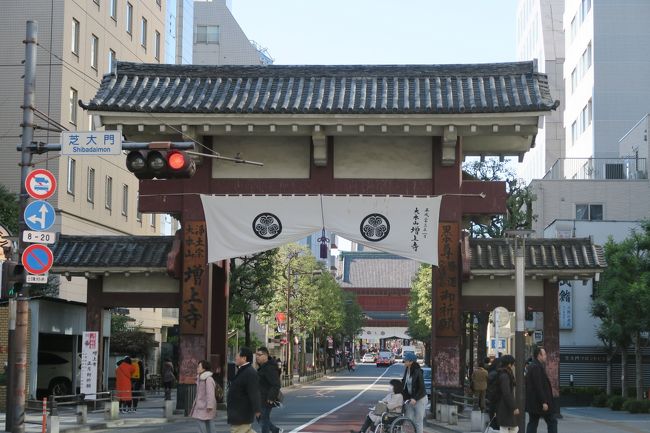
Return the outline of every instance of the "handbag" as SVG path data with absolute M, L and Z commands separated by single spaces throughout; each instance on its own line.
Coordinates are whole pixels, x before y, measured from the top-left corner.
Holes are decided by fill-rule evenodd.
M 382 415 L 383 413 L 388 411 L 387 403 L 379 401 L 375 406 L 373 412 L 374 415 Z

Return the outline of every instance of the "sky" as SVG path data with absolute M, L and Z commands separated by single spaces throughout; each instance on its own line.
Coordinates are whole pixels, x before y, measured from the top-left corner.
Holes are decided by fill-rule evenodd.
M 232 0 L 233 15 L 248 37 L 267 49 L 276 64 L 433 64 L 506 62 L 516 60 L 515 37 L 516 11 L 517 0 Z

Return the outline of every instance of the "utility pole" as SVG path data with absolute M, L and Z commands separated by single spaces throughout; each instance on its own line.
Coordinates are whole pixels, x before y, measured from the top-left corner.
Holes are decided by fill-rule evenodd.
M 514 241 L 515 263 L 515 280 L 516 284 L 515 301 L 516 328 L 515 333 L 515 359 L 516 403 L 520 413 L 518 417 L 518 423 L 519 431 L 525 431 L 525 379 L 524 375 L 525 355 L 525 340 L 524 336 L 525 328 L 525 241 L 526 237 L 535 232 L 531 230 L 506 230 L 506 236 L 512 237 Z
M 25 433 L 25 398 L 27 355 L 28 302 L 23 293 L 28 288 L 23 281 L 23 289 L 15 291 L 16 295 L 10 299 L 10 323 L 9 359 L 11 383 L 9 393 L 11 401 L 8 405 L 7 416 L 7 425 L 12 433 Z M 36 49 L 38 30 L 38 22 L 28 20 L 26 26 L 24 88 L 22 131 L 20 201 L 18 244 L 19 261 L 25 248 L 21 233 L 25 230 L 24 213 L 27 203 L 28 195 L 25 184 L 26 179 L 31 169 L 32 159 L 32 154 L 30 150 L 33 140 L 34 115 L 32 111 L 35 101 L 36 61 Z

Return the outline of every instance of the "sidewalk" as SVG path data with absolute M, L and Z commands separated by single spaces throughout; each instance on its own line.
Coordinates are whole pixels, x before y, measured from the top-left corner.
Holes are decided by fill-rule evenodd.
M 631 414 L 627 412 L 616 412 L 606 408 L 584 407 L 569 407 L 561 409 L 562 418 L 558 420 L 558 431 L 574 433 L 650 433 L 650 414 Z M 425 419 L 425 425 L 430 432 L 441 433 L 467 433 L 471 432 L 469 414 L 459 414 L 459 422 L 456 426 L 440 423 L 432 419 Z M 538 433 L 547 433 L 545 421 L 540 420 Z

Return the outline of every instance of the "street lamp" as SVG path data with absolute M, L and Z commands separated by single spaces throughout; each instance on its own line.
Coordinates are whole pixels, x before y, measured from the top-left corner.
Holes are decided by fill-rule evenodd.
M 525 421 L 524 410 L 525 402 L 524 385 L 525 341 L 524 337 L 525 319 L 525 239 L 535 232 L 532 230 L 505 230 L 506 236 L 514 240 L 515 260 L 515 279 L 516 283 L 515 302 L 516 327 L 515 332 L 515 342 L 516 376 L 515 380 L 518 385 L 516 396 L 517 407 L 519 408 L 520 414 L 518 421 L 519 431 L 524 431 L 525 427 Z

